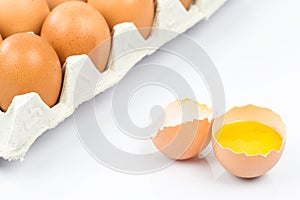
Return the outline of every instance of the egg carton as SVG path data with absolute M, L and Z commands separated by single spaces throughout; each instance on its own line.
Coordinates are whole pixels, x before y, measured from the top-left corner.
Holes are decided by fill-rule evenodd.
M 200 21 L 208 18 L 224 4 L 228 0 L 197 0 L 187 12 L 179 0 L 157 0 L 156 16 L 154 23 L 155 28 L 151 33 L 150 37 L 146 40 L 142 37 L 132 22 L 119 24 L 114 27 L 113 40 L 108 69 L 102 73 L 99 73 L 88 55 L 71 56 L 67 60 L 64 66 L 64 80 L 62 90 L 59 101 L 54 107 L 50 108 L 42 101 L 38 94 L 34 93 L 30 93 L 14 97 L 11 105 L 8 110 L 4 113 L 0 111 L 0 157 L 9 160 L 13 160 L 22 159 L 36 139 L 46 131 L 55 127 L 60 123 L 73 114 L 76 108 L 82 103 L 91 99 L 100 93 L 110 88 L 119 82 L 134 65 L 146 56 L 150 55 L 156 51 L 160 47 L 177 36 L 177 34 L 161 34 L 161 30 L 172 30 L 172 32 L 180 34 L 193 26 Z M 142 49 L 140 50 L 131 52 L 122 57 L 121 54 L 131 49 Z M 152 47 L 150 48 L 142 48 L 140 47 Z

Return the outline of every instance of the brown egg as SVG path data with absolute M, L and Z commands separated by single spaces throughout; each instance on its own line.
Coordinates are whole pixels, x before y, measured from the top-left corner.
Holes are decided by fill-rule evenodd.
M 223 132 L 218 131 L 220 127 L 216 127 L 214 123 L 213 128 L 213 135 L 212 139 L 214 152 L 217 159 L 225 169 L 235 176 L 243 178 L 253 178 L 258 177 L 264 174 L 270 170 L 279 160 L 283 152 L 285 144 L 285 140 L 286 136 L 285 126 L 280 116 L 276 114 L 272 111 L 268 109 L 264 108 L 257 107 L 252 105 L 241 107 L 236 107 L 231 110 L 224 115 L 214 121 L 222 119 L 225 125 L 236 122 L 258 122 L 267 126 L 275 130 L 279 134 L 282 139 L 278 150 L 274 149 L 265 154 L 261 153 L 254 154 L 250 154 L 244 151 L 240 152 L 235 152 L 231 147 L 225 147 L 219 143 L 220 135 Z M 261 140 L 267 132 L 261 132 L 258 138 L 253 138 L 257 141 L 251 143 L 258 148 Z M 243 142 L 243 140 L 239 138 L 235 140 L 231 138 L 233 144 L 237 144 L 237 142 Z M 244 149 L 250 148 L 244 145 L 250 145 L 250 143 L 242 143 Z M 251 132 L 256 131 L 259 129 L 250 128 Z M 240 134 L 246 134 L 241 132 Z M 263 144 L 262 147 L 266 147 Z
M 3 41 L 2 36 L 0 33 L 0 43 Z
M 49 12 L 49 8 L 47 4 L 46 0 L 11 0 L 7 1 L 3 0 L 0 3 L 0 32 L 3 38 L 5 38 L 15 33 L 26 32 L 33 32 L 39 34 L 43 22 Z
M 0 107 L 3 111 L 7 111 L 8 108 L 15 96 L 33 92 L 38 93 L 43 101 L 50 107 L 55 105 L 59 97 L 62 81 L 62 72 L 60 63 L 57 54 L 48 42 L 44 39 L 36 35 L 28 33 L 18 33 L 6 38 L 0 45 Z
M 99 71 L 103 71 L 106 66 L 110 52 L 111 41 L 110 30 L 103 16 L 93 7 L 83 2 L 77 1 L 70 1 L 59 5 L 53 10 L 51 12 L 46 19 L 43 25 L 41 33 L 41 37 L 47 39 L 57 52 L 61 62 L 64 63 L 68 57 L 73 55 L 88 54 L 98 45 L 101 44 L 102 52 L 99 56 L 102 60 L 102 64 L 97 66 Z
M 180 0 L 184 7 L 188 10 L 193 2 L 193 0 Z
M 179 160 L 184 160 L 192 158 L 199 154 L 202 150 L 206 148 L 210 141 L 211 137 L 211 119 L 211 111 L 206 105 L 200 104 L 190 99 L 186 99 L 181 101 L 175 101 L 169 104 L 165 110 L 166 118 L 165 123 L 163 128 L 159 130 L 156 136 L 152 140 L 155 146 L 164 154 L 168 157 L 172 159 Z M 185 115 L 185 117 L 181 116 Z
M 47 0 L 47 2 L 49 6 L 50 10 L 51 10 L 55 7 L 62 3 L 69 1 L 81 1 L 85 2 L 88 0 Z
M 154 18 L 155 12 L 155 2 L 152 0 L 88 0 L 87 2 L 94 7 L 100 11 L 107 21 L 109 25 L 111 30 L 112 30 L 115 25 L 125 22 L 133 22 L 140 32 L 145 39 L 150 35 L 151 29 L 153 25 Z

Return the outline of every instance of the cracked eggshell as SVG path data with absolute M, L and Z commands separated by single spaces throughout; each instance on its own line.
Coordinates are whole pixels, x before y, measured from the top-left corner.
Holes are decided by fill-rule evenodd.
M 231 123 L 237 121 L 250 121 L 259 122 L 263 124 L 267 125 L 277 131 L 280 135 L 282 139 L 282 145 L 279 151 L 273 150 L 266 155 L 262 155 L 258 154 L 253 156 L 242 153 L 237 153 L 233 152 L 230 148 L 223 148 L 222 145 L 217 142 L 217 136 L 216 134 L 220 127 L 213 126 L 213 133 L 212 140 L 214 153 L 217 159 L 224 168 L 229 172 L 234 175 L 238 177 L 245 178 L 253 178 L 258 177 L 264 174 L 274 167 L 281 157 L 284 150 L 286 137 L 286 132 L 284 123 L 279 115 L 275 113 L 269 109 L 250 105 L 242 107 L 235 107 L 219 118 L 220 119 L 224 120 L 224 124 Z
M 154 145 L 164 154 L 168 157 L 172 159 L 179 160 L 184 160 L 192 158 L 199 154 L 202 150 L 206 148 L 210 141 L 211 137 L 211 121 L 212 113 L 210 109 L 205 105 L 197 102 L 190 99 L 184 99 L 186 100 L 175 101 L 171 103 L 166 107 L 165 112 L 165 123 L 163 127 L 158 132 L 156 136 L 152 138 Z

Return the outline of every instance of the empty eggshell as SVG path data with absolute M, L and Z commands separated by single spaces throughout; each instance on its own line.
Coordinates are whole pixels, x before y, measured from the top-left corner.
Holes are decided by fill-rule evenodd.
M 151 139 L 154 144 L 161 152 L 167 156 L 172 159 L 179 160 L 185 160 L 194 157 L 200 153 L 209 144 L 211 137 L 211 110 L 205 105 L 197 102 L 190 99 L 184 99 L 186 100 L 175 101 L 171 103 L 166 107 L 165 112 L 165 120 L 164 127 L 158 131 L 157 135 Z
M 257 107 L 252 105 L 241 107 L 236 107 L 231 110 L 224 115 L 219 118 L 220 119 L 224 119 L 224 124 L 227 124 L 239 121 L 247 121 L 258 122 L 266 125 L 273 129 L 281 136 L 282 140 L 281 147 L 279 151 L 275 150 L 270 151 L 268 154 L 264 155 L 260 154 L 254 155 L 249 155 L 245 153 L 235 153 L 232 149 L 228 148 L 224 148 L 217 140 L 219 136 L 217 133 L 220 127 L 216 127 L 213 124 L 213 135 L 212 140 L 214 152 L 216 157 L 223 167 L 232 174 L 238 177 L 245 178 L 253 178 L 258 177 L 264 174 L 270 170 L 279 160 L 283 152 L 285 144 L 285 140 L 286 136 L 285 126 L 280 116 L 276 114 L 272 111 L 266 108 Z M 214 120 L 216 121 L 219 119 Z

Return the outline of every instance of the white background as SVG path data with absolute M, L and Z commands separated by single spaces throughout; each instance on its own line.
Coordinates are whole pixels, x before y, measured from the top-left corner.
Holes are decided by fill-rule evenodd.
M 81 145 L 75 130 L 75 125 L 72 116 L 54 130 L 49 131 L 35 143 L 25 158 L 24 163 L 0 160 L 0 199 L 52 199 L 147 199 L 255 199 L 285 199 L 290 196 L 293 200 L 299 197 L 300 162 L 299 110 L 300 62 L 300 2 L 296 0 L 231 0 L 208 21 L 200 23 L 186 33 L 191 38 L 204 48 L 215 63 L 222 78 L 225 89 L 227 109 L 237 105 L 253 104 L 268 107 L 272 109 L 281 115 L 286 124 L 288 137 L 285 151 L 281 160 L 271 171 L 261 178 L 249 180 L 237 179 L 222 169 L 211 153 L 206 160 L 195 159 L 185 162 L 177 162 L 165 169 L 156 173 L 144 175 L 132 175 L 119 173 L 103 166 L 93 159 Z M 146 99 L 136 98 L 134 106 L 130 106 L 132 117 L 138 119 L 143 119 L 143 113 L 149 103 L 158 99 L 164 103 L 170 101 L 170 95 L 158 95 L 160 88 L 156 91 L 152 89 Z M 111 115 L 110 98 L 113 90 L 108 90 L 96 98 L 96 107 L 99 112 L 98 121 L 103 124 L 107 124 L 107 116 Z M 157 63 L 163 62 L 164 57 L 163 53 L 159 52 L 148 58 Z M 126 146 L 125 141 L 122 148 Z

